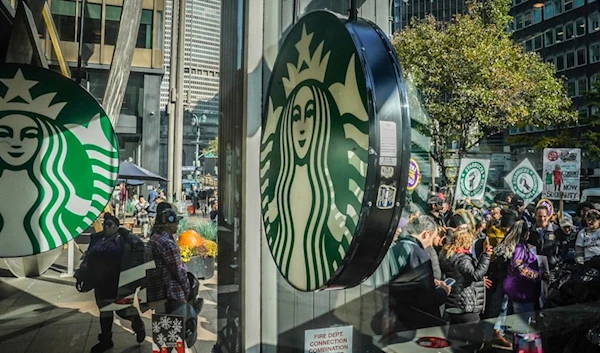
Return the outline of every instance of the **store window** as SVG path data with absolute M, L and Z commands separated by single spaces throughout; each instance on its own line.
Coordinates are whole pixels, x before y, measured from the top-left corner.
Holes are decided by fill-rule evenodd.
M 53 0 L 51 4 L 51 11 L 59 36 L 62 41 L 75 42 L 76 23 L 77 6 L 75 0 Z
M 574 38 L 574 23 L 572 22 L 567 22 L 569 23 L 565 24 L 564 31 L 565 29 L 565 40 L 569 40 Z
M 573 68 L 576 64 L 575 57 L 575 53 L 572 51 L 566 53 L 566 68 L 569 69 Z
M 554 7 L 552 2 L 550 1 L 545 3 L 544 4 L 544 19 L 547 20 L 552 18 L 553 16 L 554 18 Z
M 561 71 L 565 70 L 565 61 L 564 54 L 558 54 L 556 57 L 556 71 Z
M 549 30 L 544 33 L 544 42 L 546 47 L 550 47 L 550 46 L 554 45 L 554 32 L 553 30 Z
M 564 41 L 564 30 L 563 26 L 559 26 L 555 28 L 555 43 L 560 43 Z
M 532 16 L 533 24 L 536 24 L 542 22 L 542 8 L 538 9 L 537 8 L 532 11 Z
M 588 18 L 588 29 L 589 33 L 592 33 L 597 31 L 600 30 L 600 14 L 597 12 L 593 12 L 595 13 L 590 14 Z
M 569 11 L 573 9 L 573 0 L 565 0 L 564 3 L 564 12 Z
M 116 6 L 106 5 L 105 22 L 105 45 L 116 45 L 120 23 L 121 13 L 122 9 L 120 6 Z
M 140 25 L 138 36 L 136 44 L 136 48 L 152 49 L 152 34 L 153 14 L 153 10 L 142 10 L 141 20 Z
M 596 43 L 591 44 L 589 49 L 590 53 L 590 63 L 595 63 L 600 61 L 600 43 L 596 42 Z
M 543 48 L 543 35 L 541 34 L 537 35 L 533 38 L 533 45 L 535 51 L 539 50 Z
M 578 37 L 582 36 L 586 34 L 586 29 L 585 18 L 580 18 L 575 21 L 575 28 L 576 36 Z
M 577 66 L 582 66 L 587 64 L 587 61 L 586 48 L 584 47 L 577 49 L 576 54 L 577 62 Z
M 83 32 L 83 43 L 101 44 L 102 20 L 102 5 L 98 4 L 86 3 L 84 15 Z

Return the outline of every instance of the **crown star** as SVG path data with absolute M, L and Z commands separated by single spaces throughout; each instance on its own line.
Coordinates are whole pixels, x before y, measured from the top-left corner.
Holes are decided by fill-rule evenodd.
M 18 111 L 29 112 L 55 120 L 67 103 L 66 102 L 51 104 L 57 93 L 50 93 L 44 94 L 33 99 L 29 90 L 40 82 L 28 80 L 24 77 L 20 68 L 12 79 L 0 79 L 0 81 L 9 89 L 4 97 L 0 97 L 0 111 Z M 26 102 L 13 102 L 12 100 L 17 97 L 21 98 Z
M 310 61 L 310 49 L 309 49 L 314 33 L 307 34 L 306 25 L 303 26 L 301 39 L 295 46 L 299 54 L 297 68 L 301 69 L 303 63 L 305 62 L 308 64 Z
M 20 68 L 15 75 L 13 79 L 0 79 L 0 83 L 1 81 L 8 89 L 8 90 L 4 98 L 5 101 L 8 102 L 17 97 L 22 97 L 25 101 L 30 102 L 32 98 L 29 90 L 36 85 L 39 81 L 28 80 L 24 77 Z

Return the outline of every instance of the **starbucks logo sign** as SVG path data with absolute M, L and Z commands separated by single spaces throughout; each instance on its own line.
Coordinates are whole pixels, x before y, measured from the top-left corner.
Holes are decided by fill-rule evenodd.
M 395 138 L 392 146 L 385 144 L 387 160 L 382 164 L 368 153 L 370 146 L 379 149 L 378 140 L 369 135 L 377 115 L 374 103 L 377 98 L 367 89 L 370 78 L 366 74 L 365 64 L 369 59 L 356 45 L 350 32 L 352 25 L 330 12 L 318 11 L 303 17 L 291 31 L 282 46 L 271 76 L 263 119 L 261 158 L 261 187 L 263 219 L 269 247 L 280 272 L 291 285 L 300 290 L 310 291 L 330 287 L 340 287 L 357 284 L 373 271 L 381 257 L 379 253 L 388 241 L 388 229 L 383 229 L 381 238 L 373 237 L 377 245 L 375 250 L 358 252 L 358 240 L 370 222 L 360 214 L 369 209 L 389 220 L 400 216 L 394 205 L 403 195 L 407 182 L 408 148 L 404 152 L 404 144 L 411 143 L 408 137 L 399 147 Z M 393 128 L 393 136 L 402 135 L 408 115 L 403 116 L 399 89 L 391 95 L 392 103 L 388 108 L 397 109 L 397 120 L 385 122 Z M 352 253 L 370 257 L 359 272 L 355 271 L 347 258 Z M 381 199 L 377 204 L 377 189 L 367 192 L 369 183 L 378 183 L 379 190 L 394 190 L 386 195 L 385 208 Z M 398 71 L 385 74 L 395 81 L 401 77 Z M 387 56 L 388 47 L 380 44 L 383 55 Z M 379 33 L 373 28 L 371 35 Z M 380 166 L 386 165 L 382 174 Z
M 461 174 L 459 183 L 462 193 L 467 196 L 476 195 L 482 192 L 485 187 L 486 179 L 486 169 L 482 163 L 475 161 L 468 164 L 463 170 Z
M 535 198 L 540 192 L 539 187 L 539 183 L 537 174 L 532 169 L 525 167 L 520 167 L 515 170 L 511 181 L 512 185 L 512 189 L 515 190 L 518 195 L 525 199 Z
M 96 100 L 86 91 L 74 82 L 52 71 L 27 65 L 4 64 L 0 68 L 0 201 L 0 257 L 12 257 L 38 254 L 61 246 L 88 228 L 103 210 L 111 195 L 118 173 L 118 151 L 116 138 L 106 114 Z

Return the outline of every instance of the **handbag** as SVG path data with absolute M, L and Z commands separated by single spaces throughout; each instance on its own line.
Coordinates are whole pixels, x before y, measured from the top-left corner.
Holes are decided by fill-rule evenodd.
M 95 287 L 92 280 L 91 280 L 89 271 L 87 266 L 84 262 L 75 272 L 73 276 L 76 280 L 75 288 L 81 293 L 85 293 L 91 291 Z

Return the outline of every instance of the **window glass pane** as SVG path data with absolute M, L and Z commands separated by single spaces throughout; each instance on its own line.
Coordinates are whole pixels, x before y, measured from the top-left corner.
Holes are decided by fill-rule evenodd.
M 568 11 L 572 9 L 573 9 L 573 0 L 565 0 L 564 3 L 564 11 Z
M 521 15 L 517 15 L 515 18 L 515 29 L 518 30 L 523 28 L 523 16 Z
M 545 20 L 552 18 L 554 15 L 554 7 L 552 3 L 553 2 L 546 2 L 544 5 L 544 19 L 547 19 Z
M 164 27 L 163 20 L 163 12 L 161 11 L 157 11 L 157 21 L 156 25 L 157 39 L 157 45 L 156 49 L 163 49 L 163 25 Z
M 560 0 L 554 0 L 554 14 L 555 16 L 562 13 L 562 1 Z
M 585 0 L 574 0 L 574 7 L 576 8 L 581 7 L 585 5 Z
M 571 68 L 575 66 L 575 53 L 573 52 L 570 52 L 566 53 L 566 67 L 567 69 Z
M 583 95 L 587 90 L 587 78 L 583 77 L 585 78 L 580 78 L 578 81 L 578 95 Z
M 525 42 L 525 51 L 529 52 L 533 50 L 533 43 L 532 39 L 530 39 Z
M 574 38 L 573 22 L 572 24 L 572 22 L 565 24 L 565 40 L 569 40 L 573 38 Z
M 84 13 L 85 17 L 83 25 L 83 41 L 86 43 L 101 44 L 101 35 L 102 25 L 101 16 L 102 6 L 98 4 L 93 4 L 87 3 L 86 8 Z
M 560 43 L 563 42 L 564 38 L 564 31 L 562 26 L 560 26 L 555 29 L 555 41 L 556 43 Z
M 105 33 L 105 45 L 116 45 L 119 28 L 122 7 L 116 6 L 106 5 L 106 10 Z
M 589 32 L 591 33 L 600 30 L 600 23 L 599 18 L 600 20 L 600 15 L 598 12 L 594 12 L 596 13 L 591 14 L 588 19 L 589 25 Z
M 600 44 L 596 43 L 590 46 L 590 62 L 593 63 L 600 61 Z
M 586 54 L 586 50 L 585 48 L 581 48 L 577 50 L 577 65 L 580 66 L 585 65 L 587 56 Z
M 136 48 L 140 48 L 151 49 L 152 47 L 152 32 L 153 14 L 153 10 L 142 10 L 141 21 L 136 44 Z
M 542 9 L 534 9 L 533 12 L 533 24 L 536 24 L 541 22 L 542 20 Z
M 539 50 L 543 48 L 543 38 L 541 34 L 535 37 L 534 38 L 534 50 Z
M 557 71 L 561 71 L 565 69 L 564 55 L 558 55 L 556 58 L 556 67 Z
M 575 97 L 576 95 L 576 85 L 575 81 L 568 81 L 567 84 L 567 95 L 570 97 Z
M 583 18 L 581 18 L 576 20 L 575 25 L 576 36 L 581 36 L 585 35 L 585 28 L 586 30 L 585 19 Z
M 524 15 L 524 26 L 526 27 L 531 25 L 532 23 L 532 15 L 531 11 L 526 11 Z
M 51 11 L 59 36 L 62 41 L 75 42 L 76 24 L 76 1 L 67 0 L 54 0 L 52 3 Z
M 552 46 L 554 43 L 554 32 L 551 30 L 545 32 L 545 40 L 544 38 L 545 46 L 547 47 Z
M 591 76 L 589 82 L 589 90 L 593 92 L 596 92 L 597 90 L 595 86 L 596 78 L 597 80 L 597 75 L 595 74 Z

